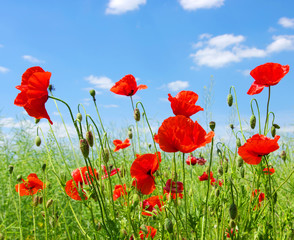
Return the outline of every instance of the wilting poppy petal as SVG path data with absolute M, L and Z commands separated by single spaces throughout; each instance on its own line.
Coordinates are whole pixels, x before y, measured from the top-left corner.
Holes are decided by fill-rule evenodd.
M 152 213 L 157 214 L 155 206 L 156 206 L 156 204 L 161 212 L 161 208 L 163 204 L 159 196 L 153 196 L 143 201 L 143 210 L 142 215 L 148 216 L 152 216 L 152 214 L 148 213 L 149 212 L 154 212 Z M 147 210 L 148 212 L 146 212 Z
M 82 184 L 76 183 L 75 183 L 72 178 L 71 180 L 70 180 L 66 182 L 65 191 L 69 197 L 70 197 L 75 200 L 81 201 L 82 200 L 80 195 L 79 194 L 78 187 L 82 188 L 81 189 L 82 194 L 83 193 L 85 201 L 86 199 L 87 201 L 87 196 L 86 196 L 84 191 L 82 187 Z
M 102 168 L 105 173 L 106 174 L 101 177 L 103 179 L 109 178 L 108 177 L 108 173 L 106 167 L 103 165 L 101 165 Z M 112 169 L 110 172 L 110 176 L 112 176 L 116 174 L 120 171 L 120 168 L 116 168 L 118 169 Z
M 126 148 L 130 146 L 131 144 L 129 143 L 129 139 L 125 139 L 125 141 L 123 142 L 120 140 L 114 140 L 113 143 L 115 146 L 114 152 L 118 151 L 118 150 Z
M 280 137 L 280 136 L 276 135 L 274 139 L 271 139 L 263 135 L 256 134 L 251 137 L 251 138 L 247 139 L 247 142 L 243 145 L 239 147 L 238 152 L 238 153 L 246 163 L 250 164 L 255 165 L 259 164 L 263 156 L 275 151 L 275 150 L 279 149 L 278 141 Z
M 15 187 L 16 192 L 18 192 L 20 196 L 28 195 L 32 195 L 36 194 L 39 190 L 43 190 L 45 188 L 45 184 L 37 177 L 37 174 L 33 173 L 32 173 L 28 175 L 27 180 L 23 180 L 22 178 L 23 183 L 19 184 L 18 183 Z
M 122 185 L 124 186 L 120 185 L 115 185 L 115 187 L 113 193 L 113 200 L 115 201 L 120 197 L 127 194 L 126 189 L 126 184 Z

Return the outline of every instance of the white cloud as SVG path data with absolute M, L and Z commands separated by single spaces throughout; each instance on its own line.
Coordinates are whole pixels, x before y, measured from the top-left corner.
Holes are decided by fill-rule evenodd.
M 206 39 L 197 42 L 192 46 L 198 48 L 195 53 L 190 54 L 194 62 L 198 66 L 206 66 L 214 68 L 218 68 L 223 67 L 231 63 L 239 62 L 247 58 L 261 58 L 265 57 L 274 52 L 278 52 L 288 50 L 294 50 L 294 35 L 287 35 L 273 36 L 273 42 L 268 45 L 265 49 L 259 49 L 255 47 L 251 47 L 244 45 L 245 37 L 241 35 L 225 34 L 213 37 L 205 34 Z M 203 39 L 203 35 L 200 35 L 200 38 Z
M 189 85 L 190 84 L 186 81 L 176 81 L 168 83 L 167 87 L 168 87 L 169 90 L 175 92 L 186 89 Z
M 6 72 L 11 71 L 7 68 L 2 66 L 0 66 L 0 73 L 8 73 Z
M 30 55 L 25 55 L 21 57 L 23 58 L 23 59 L 32 63 L 44 63 L 45 61 L 37 59 L 37 58 Z
M 283 17 L 279 19 L 278 23 L 284 27 L 285 28 L 294 28 L 294 18 L 291 19 L 286 17 Z
M 116 108 L 120 106 L 114 104 L 110 104 L 108 105 L 103 105 L 104 108 Z
M 250 76 L 251 69 L 250 71 L 250 69 L 246 69 L 244 70 L 238 70 L 236 71 L 240 72 L 245 76 Z
M 89 82 L 89 83 L 94 85 L 95 88 L 105 89 L 109 90 L 114 84 L 111 79 L 105 76 L 100 76 L 100 77 L 92 75 L 91 75 L 87 77 L 85 77 L 85 80 Z
M 194 10 L 204 8 L 206 9 L 220 7 L 224 4 L 224 0 L 179 0 L 180 5 L 186 10 Z
M 128 11 L 130 11 L 138 9 L 140 5 L 142 5 L 146 4 L 146 0 L 109 0 L 109 2 L 106 10 L 106 14 L 122 14 Z
M 0 44 L 0 48 L 4 47 L 4 45 Z

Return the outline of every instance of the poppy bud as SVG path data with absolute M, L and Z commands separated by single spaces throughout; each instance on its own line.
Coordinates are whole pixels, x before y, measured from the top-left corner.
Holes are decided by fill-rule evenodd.
M 209 122 L 209 126 L 212 131 L 214 131 L 215 127 L 215 123 L 216 122 L 213 121 Z
M 281 159 L 285 161 L 287 156 L 285 151 L 283 150 L 280 155 L 280 157 L 283 158 Z
M 54 88 L 52 84 L 51 83 L 48 87 L 48 89 L 51 93 L 52 90 L 54 90 Z
M 53 199 L 49 199 L 46 204 L 46 208 L 49 208 L 53 203 Z
M 228 171 L 228 163 L 229 162 L 225 161 L 223 163 L 223 168 L 225 173 L 229 172 Z
M 109 152 L 108 148 L 104 148 L 104 154 L 103 159 L 106 164 L 109 160 Z
M 237 165 L 238 167 L 242 167 L 244 162 L 245 161 L 241 158 L 243 157 L 238 156 L 237 159 Z
M 229 210 L 230 215 L 231 219 L 235 219 L 237 216 L 238 210 L 237 212 L 237 207 L 235 203 L 232 203 Z
M 43 202 L 43 197 L 41 196 L 40 195 L 38 200 L 39 204 L 42 204 Z
M 9 173 L 12 174 L 13 172 L 14 167 L 11 165 L 9 165 L 8 168 Z
M 80 149 L 85 159 L 86 158 L 87 158 L 89 154 L 89 145 L 86 139 L 81 139 L 80 142 Z
M 140 121 L 140 112 L 138 108 L 135 108 L 134 111 L 134 118 L 136 121 Z
M 271 133 L 272 137 L 275 137 L 276 133 L 276 129 L 275 126 L 272 126 L 271 129 Z
M 36 146 L 38 146 L 38 148 L 41 144 L 41 138 L 38 136 L 36 136 L 35 141 Z
M 131 127 L 128 131 L 128 138 L 131 139 L 133 138 L 133 135 Z
M 219 157 L 222 157 L 222 153 L 220 149 L 217 149 L 217 153 Z
M 220 190 L 218 189 L 216 189 L 215 195 L 217 198 L 220 194 Z
M 242 168 L 241 166 L 240 171 L 241 178 L 244 178 L 245 172 L 245 170 L 243 166 Z
M 93 147 L 94 141 L 93 135 L 91 131 L 88 131 L 86 134 L 86 140 L 87 140 L 90 147 Z
M 231 93 L 229 93 L 227 97 L 227 102 L 229 107 L 231 107 L 233 103 L 233 97 Z
M 77 113 L 76 119 L 80 122 L 82 122 L 82 114 L 81 113 Z
M 168 218 L 166 218 L 165 221 L 165 229 L 170 233 L 174 232 L 173 231 L 173 225 L 172 221 Z
M 240 138 L 237 138 L 236 140 L 236 144 L 238 148 L 241 146 L 241 142 Z
M 149 143 L 148 146 L 150 150 L 152 146 L 153 145 Z
M 232 130 L 234 129 L 234 125 L 232 124 L 229 125 Z
M 33 206 L 36 207 L 38 205 L 39 201 L 39 197 L 38 196 L 34 196 L 33 199 Z
M 221 177 L 223 174 L 223 167 L 221 165 L 218 169 L 218 172 Z
M 251 129 L 254 129 L 256 125 L 256 119 L 255 115 L 252 115 L 250 118 L 250 125 Z
M 43 173 L 46 169 L 46 163 L 43 163 L 41 168 L 42 168 Z
M 234 220 L 231 220 L 230 222 L 230 226 L 231 228 L 235 228 L 236 226 L 236 224 Z
M 92 97 L 95 97 L 96 93 L 94 89 L 91 89 L 89 92 Z
M 40 119 L 35 118 L 35 124 L 38 124 L 40 121 Z
M 22 181 L 22 175 L 18 175 L 17 177 L 17 181 L 20 182 Z

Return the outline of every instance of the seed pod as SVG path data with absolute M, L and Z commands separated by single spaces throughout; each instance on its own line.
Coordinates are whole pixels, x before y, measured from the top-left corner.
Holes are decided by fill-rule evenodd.
M 81 139 L 80 142 L 80 149 L 85 159 L 86 158 L 87 158 L 89 154 L 89 145 L 86 139 Z
M 40 119 L 35 118 L 35 124 L 38 124 L 40 121 Z
M 42 168 L 43 173 L 46 169 L 46 163 L 43 163 L 41 168 Z
M 223 167 L 221 165 L 218 169 L 218 172 L 221 177 L 223 174 Z
M 212 131 L 214 131 L 216 123 L 214 121 L 210 121 L 212 122 L 209 122 L 209 126 Z
M 229 210 L 230 215 L 231 219 L 235 219 L 237 216 L 238 210 L 237 212 L 237 207 L 235 203 L 232 203 Z
M 236 224 L 234 220 L 231 220 L 230 222 L 230 226 L 231 228 L 235 228 L 236 226 Z
M 38 205 L 39 201 L 39 197 L 38 196 L 34 196 L 33 199 L 33 206 L 36 207 Z
M 95 97 L 96 93 L 94 89 L 91 89 L 89 92 L 92 97 Z
M 229 172 L 228 171 L 228 162 L 225 160 L 223 163 L 223 168 L 225 173 Z
M 241 142 L 240 138 L 237 138 L 236 140 L 236 144 L 238 148 L 241 146 Z
M 103 160 L 106 164 L 109 160 L 109 152 L 108 148 L 104 148 L 104 153 Z
M 9 173 L 12 174 L 14 169 L 15 168 L 11 165 L 9 165 L 8 168 Z
M 233 103 L 233 97 L 231 93 L 229 93 L 227 97 L 227 103 L 229 107 L 231 107 Z
M 243 166 L 240 168 L 240 174 L 241 178 L 244 178 L 245 172 L 245 170 Z
M 271 133 L 272 137 L 275 137 L 276 133 L 276 129 L 275 126 L 272 126 L 271 129 Z
M 17 181 L 20 182 L 22 181 L 22 175 L 18 175 L 17 177 Z
M 38 200 L 39 204 L 42 204 L 43 202 L 43 197 L 41 196 L 40 195 Z
M 86 134 L 86 140 L 87 140 L 90 147 L 93 147 L 94 141 L 93 135 L 91 131 L 88 131 Z
M 35 145 L 39 147 L 41 144 L 41 138 L 38 136 L 36 136 L 35 141 Z
M 173 231 L 173 225 L 172 221 L 168 218 L 166 218 L 165 221 L 165 229 L 170 233 L 174 232 Z
M 53 203 L 53 199 L 49 199 L 46 204 L 46 208 L 49 208 Z
M 229 125 L 232 130 L 234 129 L 234 125 L 232 124 Z
M 80 122 L 82 122 L 82 114 L 81 113 L 77 113 L 76 119 Z
M 131 139 L 133 138 L 133 135 L 131 127 L 128 131 L 128 138 Z
M 283 150 L 280 155 L 280 157 L 281 157 L 283 161 L 285 161 L 287 157 L 286 152 Z
M 135 108 L 134 111 L 134 118 L 136 121 L 140 121 L 140 116 L 141 118 L 140 113 L 140 112 L 138 108 Z
M 254 129 L 256 125 L 256 119 L 255 115 L 252 115 L 250 118 L 250 125 L 251 129 Z
M 244 162 L 244 161 L 241 156 L 237 156 L 237 165 L 238 167 L 242 167 Z

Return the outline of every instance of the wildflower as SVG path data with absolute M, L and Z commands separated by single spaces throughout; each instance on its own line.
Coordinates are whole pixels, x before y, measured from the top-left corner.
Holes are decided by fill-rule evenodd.
M 25 71 L 22 77 L 21 85 L 16 86 L 17 89 L 21 91 L 17 96 L 14 102 L 15 105 L 22 107 L 25 109 L 29 116 L 33 117 L 37 119 L 46 118 L 52 124 L 53 124 L 45 108 L 45 104 L 48 99 L 48 93 L 47 89 L 49 85 L 49 81 L 51 76 L 51 72 L 46 72 L 40 67 L 31 67 Z
M 18 192 L 20 196 L 25 196 L 32 195 L 36 194 L 39 190 L 43 190 L 45 188 L 45 184 L 38 178 L 37 174 L 33 173 L 32 173 L 28 175 L 27 180 L 25 180 L 21 178 L 22 183 L 18 184 L 15 185 L 15 189 L 17 193 Z
M 157 152 L 157 154 L 145 154 L 138 156 L 132 164 L 130 171 L 132 178 L 136 178 L 133 182 L 133 186 L 135 186 L 139 191 L 140 189 L 141 193 L 147 195 L 152 193 L 155 189 L 155 179 L 153 174 L 157 171 L 159 167 L 159 163 L 161 162 L 161 156 L 160 152 Z
M 289 65 L 283 65 L 276 63 L 267 63 L 257 67 L 250 72 L 250 74 L 255 80 L 248 91 L 247 94 L 252 95 L 260 93 L 264 88 L 278 84 L 281 79 L 289 72 Z
M 211 142 L 211 141 L 214 136 L 214 132 L 211 131 L 207 134 L 206 132 L 197 121 L 193 122 L 191 119 L 181 115 L 173 117 L 169 117 L 168 119 L 164 120 L 158 131 L 159 141 L 159 145 L 162 150 L 166 152 L 175 152 L 180 151 L 184 153 L 189 153 L 193 151 L 198 148 L 202 147 Z
M 95 168 L 93 172 L 92 167 L 83 166 L 85 167 L 78 168 L 74 170 L 71 174 L 74 181 L 78 183 L 86 183 L 84 184 L 88 185 L 90 181 L 91 182 L 89 174 L 89 171 L 92 177 L 95 176 L 97 179 L 98 175 L 98 174 Z M 93 173 L 94 171 L 94 174 Z
M 280 136 L 276 135 L 274 139 L 271 139 L 263 135 L 258 134 L 254 134 L 251 138 L 247 139 L 247 141 L 245 144 L 238 148 L 238 153 L 246 163 L 250 164 L 255 165 L 259 164 L 261 162 L 262 156 L 266 155 L 278 149 L 279 147 L 278 143 L 276 142 L 279 140 Z
M 193 165 L 197 164 L 199 165 L 203 165 L 205 164 L 207 160 L 202 157 L 197 158 L 191 155 L 186 159 L 186 163 L 189 165 Z
M 208 175 L 205 171 L 201 176 L 198 176 L 198 177 L 200 181 L 204 181 L 208 180 Z M 214 185 L 216 182 L 216 180 L 213 176 L 213 172 L 210 172 L 210 181 L 211 185 Z
M 128 138 L 123 141 L 125 142 L 123 142 L 120 140 L 114 140 L 113 143 L 115 146 L 114 152 L 116 152 L 120 150 L 120 149 L 124 149 L 130 146 L 131 144 L 130 145 L 129 140 Z
M 275 169 L 273 168 L 264 168 L 263 171 L 265 175 L 268 175 L 269 172 L 271 176 L 274 172 L 275 174 Z
M 123 186 L 121 185 L 115 185 L 113 193 L 113 199 L 114 201 L 118 199 L 120 197 L 124 195 L 127 195 L 126 188 L 126 184 L 123 184 Z
M 235 236 L 235 232 L 238 232 L 238 230 L 233 228 L 232 227 L 230 233 L 228 229 L 227 228 L 225 233 L 227 237 L 227 238 L 231 238 L 231 236 Z
M 189 117 L 200 111 L 204 111 L 202 110 L 204 109 L 199 106 L 195 105 L 198 99 L 198 95 L 192 91 L 181 91 L 174 97 L 171 96 L 171 94 L 168 94 L 168 99 L 171 103 L 171 107 L 175 115 L 182 115 L 188 117 Z
M 265 194 L 262 192 L 261 192 L 260 188 L 259 190 L 255 189 L 252 193 L 252 197 L 258 197 L 258 207 L 257 205 L 258 209 L 261 205 L 261 202 L 264 201 L 265 197 Z M 254 208 L 255 211 L 256 207 L 256 205 Z
M 116 81 L 115 85 L 109 90 L 116 94 L 120 95 L 129 96 L 133 96 L 138 90 L 147 89 L 147 86 L 145 85 L 138 85 L 137 87 L 137 83 L 136 80 L 134 76 L 130 74 L 129 74 L 125 76 L 117 82 Z
M 77 182 L 76 182 L 72 179 L 66 182 L 65 191 L 68 196 L 75 200 L 81 201 L 82 199 L 80 195 L 81 194 L 83 194 L 83 198 L 86 200 L 88 199 L 84 190 L 83 189 L 83 183 Z
M 152 214 L 148 212 L 153 212 L 151 213 L 157 214 L 157 211 L 155 207 L 157 205 L 160 211 L 163 204 L 159 196 L 153 196 L 149 198 L 144 200 L 143 203 L 143 210 L 142 215 L 148 216 L 152 216 Z M 147 212 L 145 211 L 149 211 Z
M 158 134 L 154 134 L 154 141 L 159 144 L 159 139 Z
M 142 230 L 139 231 L 139 235 L 141 239 L 142 240 L 147 239 L 145 238 L 149 238 L 149 234 L 153 240 L 154 236 L 155 237 L 157 231 L 158 230 L 150 226 L 146 226 L 147 232 L 147 234 L 142 231 Z M 144 235 L 146 234 L 146 236 Z
M 183 183 L 178 181 L 177 183 L 176 183 L 170 179 L 168 179 L 166 183 L 166 185 L 167 186 L 163 187 L 164 191 L 173 193 L 182 193 L 184 189 Z
M 101 165 L 102 168 L 105 174 L 106 175 L 104 175 L 100 178 L 105 179 L 109 177 L 108 174 L 106 167 L 107 166 Z M 112 169 L 110 172 L 110 176 L 112 176 L 116 174 L 120 171 L 120 168 L 116 168 L 118 169 Z

